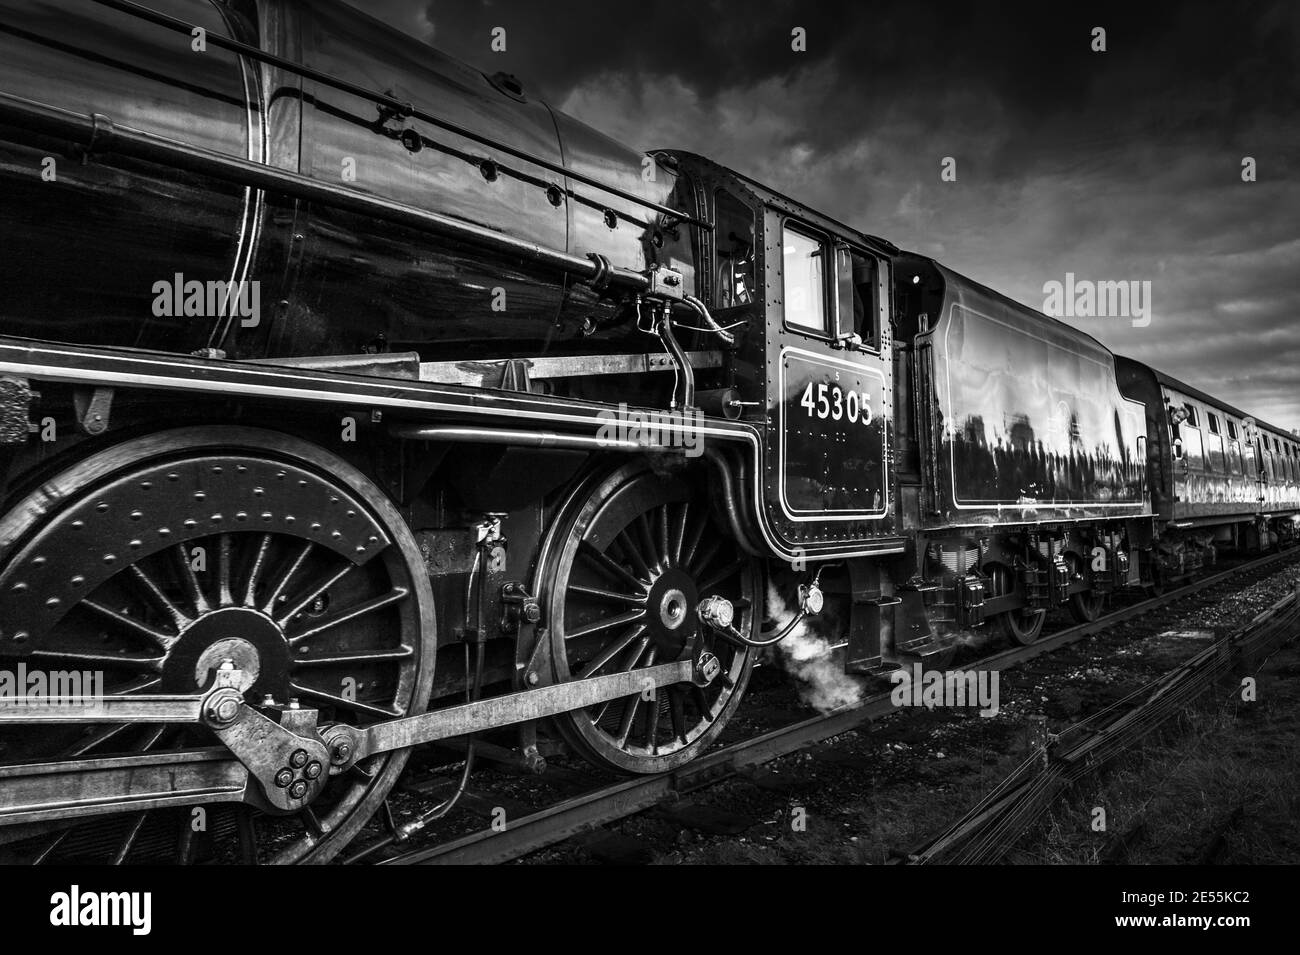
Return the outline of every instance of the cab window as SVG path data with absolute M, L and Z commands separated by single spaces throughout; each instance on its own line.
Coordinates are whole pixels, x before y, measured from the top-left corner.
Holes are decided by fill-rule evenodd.
M 879 316 L 877 260 L 847 246 L 840 246 L 837 251 L 837 291 L 840 337 L 856 336 L 856 342 L 870 349 L 878 348 L 878 320 Z
M 728 191 L 720 189 L 715 192 L 715 241 L 716 245 L 715 308 L 724 309 L 747 305 L 754 301 L 755 277 L 754 249 L 755 219 L 752 210 Z
M 825 280 L 825 248 L 821 239 L 788 224 L 783 227 L 783 296 L 785 319 L 787 326 L 821 335 L 827 335 Z

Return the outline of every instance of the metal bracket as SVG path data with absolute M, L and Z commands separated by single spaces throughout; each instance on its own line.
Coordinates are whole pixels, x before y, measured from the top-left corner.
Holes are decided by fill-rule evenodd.
M 278 723 L 245 704 L 241 688 L 242 672 L 224 662 L 217 672 L 216 685 L 204 700 L 202 720 L 246 767 L 261 789 L 261 794 L 271 808 L 285 812 L 294 812 L 307 806 L 323 789 L 330 774 L 326 770 L 332 763 L 332 752 L 315 734 L 317 711 L 293 706 L 268 708 L 280 718 Z
M 104 433 L 109 427 L 111 409 L 115 391 L 111 388 L 97 388 L 91 389 L 77 388 L 73 394 L 77 428 L 81 433 L 91 436 L 97 436 Z

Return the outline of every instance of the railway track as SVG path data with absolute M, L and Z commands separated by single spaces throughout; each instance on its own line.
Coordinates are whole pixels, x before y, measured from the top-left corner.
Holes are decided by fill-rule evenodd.
M 1300 618 L 1300 587 L 1249 621 L 1146 685 L 1062 731 L 949 828 L 899 861 L 909 864 L 955 863 L 968 864 L 995 864 L 1062 794 L 1086 777 L 1092 776 L 1166 723 L 1242 664 L 1257 663 L 1290 639 Z
M 716 750 L 672 772 L 604 785 L 563 799 L 546 808 L 512 820 L 502 828 L 489 827 L 439 844 L 370 855 L 365 861 L 385 865 L 492 864 L 507 862 L 590 830 L 647 810 L 670 798 L 676 798 L 853 729 L 866 722 L 898 713 L 889 690 L 868 696 L 853 706 L 790 724 Z M 1258 558 L 1116 610 L 1095 620 L 1046 634 L 1033 643 L 1001 651 L 967 665 L 990 671 L 1009 669 L 1228 580 L 1269 569 L 1295 555 L 1293 549 Z

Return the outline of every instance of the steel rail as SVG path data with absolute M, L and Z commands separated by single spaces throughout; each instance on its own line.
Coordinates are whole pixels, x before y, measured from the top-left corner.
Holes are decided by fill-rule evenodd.
M 561 801 L 552 806 L 509 823 L 504 831 L 488 828 L 436 846 L 416 848 L 376 863 L 385 865 L 492 864 L 506 862 L 650 808 L 669 797 L 692 791 L 858 727 L 863 723 L 899 712 L 888 691 L 869 697 L 852 706 L 804 720 L 716 750 L 672 772 L 621 782 Z M 1294 555 L 1290 550 L 1268 555 L 1117 610 L 1100 618 L 1046 635 L 1034 643 L 993 654 L 971 664 L 983 670 L 1006 670 L 1221 583 L 1268 567 Z
M 1049 807 L 1067 791 L 1142 740 L 1220 682 L 1241 661 L 1257 656 L 1262 647 L 1273 648 L 1292 638 L 1300 612 L 1296 607 L 1300 589 L 1280 599 L 1245 625 L 1224 636 L 1134 692 L 1055 735 L 1052 742 L 1022 764 L 959 821 L 906 856 L 905 864 L 990 864 L 1000 859 Z

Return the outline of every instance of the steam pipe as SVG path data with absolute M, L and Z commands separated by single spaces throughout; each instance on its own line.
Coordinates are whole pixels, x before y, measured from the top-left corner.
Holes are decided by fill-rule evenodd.
M 723 509 L 732 535 L 743 550 L 752 556 L 763 556 L 766 552 L 755 546 L 742 517 L 745 511 L 734 483 L 731 463 L 719 448 L 711 444 L 706 444 L 703 455 L 714 466 L 723 500 Z
M 673 358 L 679 375 L 681 396 L 680 407 L 684 410 L 693 408 L 695 399 L 694 370 L 682 347 L 673 334 L 671 326 L 671 307 L 665 306 L 661 313 L 657 330 L 660 339 Z M 675 393 L 674 402 L 678 398 Z
M 703 302 L 695 296 L 687 294 L 683 296 L 683 301 L 697 312 L 706 324 L 725 344 L 732 345 L 735 341 L 735 336 L 721 327 L 711 315 Z

